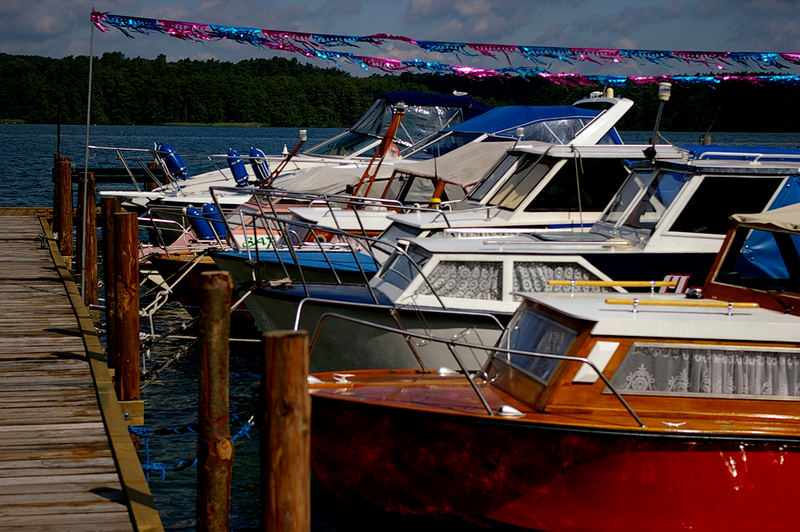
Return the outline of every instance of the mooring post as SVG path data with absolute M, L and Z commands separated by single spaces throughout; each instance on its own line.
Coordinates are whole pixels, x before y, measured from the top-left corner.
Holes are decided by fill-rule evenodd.
M 96 189 L 95 176 L 94 172 L 88 172 L 85 179 L 80 180 L 78 195 L 78 254 L 77 269 L 80 274 L 83 299 L 86 306 L 90 308 L 98 303 L 97 235 L 97 220 Z
M 105 298 L 106 327 L 107 363 L 112 369 L 114 365 L 114 358 L 117 352 L 115 345 L 117 336 L 114 328 L 115 324 L 115 307 L 116 303 L 115 290 L 115 263 L 114 214 L 121 211 L 121 199 L 117 197 L 104 197 L 101 204 L 103 225 L 102 231 L 103 237 L 103 265 Z
M 53 228 L 58 238 L 60 254 L 68 261 L 73 255 L 72 226 L 72 187 L 71 166 L 69 156 L 55 155 L 53 173 L 54 181 L 54 206 Z
M 201 273 L 200 293 L 201 297 L 199 328 L 200 341 L 197 456 L 198 460 L 197 507 L 197 531 L 227 531 L 229 527 L 231 476 L 234 454 L 229 425 L 229 351 L 230 319 L 233 285 L 230 273 L 219 271 Z
M 115 308 L 113 312 L 115 320 L 114 330 L 116 337 L 113 345 L 118 349 L 114 356 L 115 390 L 120 401 L 138 400 L 140 396 L 140 368 L 139 306 L 138 237 L 138 226 L 136 213 L 122 212 L 113 214 L 115 247 L 114 262 L 114 278 Z
M 310 529 L 310 430 L 311 402 L 308 392 L 307 377 L 309 368 L 308 347 L 308 333 L 304 331 L 274 331 L 263 334 L 263 360 L 261 380 L 262 385 L 260 417 L 260 448 L 262 512 L 262 529 L 266 531 L 306 531 Z

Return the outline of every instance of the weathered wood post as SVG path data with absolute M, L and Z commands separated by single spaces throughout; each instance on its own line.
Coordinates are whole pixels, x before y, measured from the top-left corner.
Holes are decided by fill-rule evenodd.
M 96 198 L 97 194 L 96 189 L 95 176 L 94 172 L 88 172 L 85 179 L 81 179 L 78 191 L 78 244 L 76 268 L 80 275 L 84 302 L 88 308 L 98 303 L 97 237 Z
M 59 244 L 59 250 L 62 256 L 67 259 L 73 256 L 72 226 L 72 193 L 71 166 L 69 156 L 55 155 L 54 160 L 53 176 L 54 180 L 54 206 L 53 229 L 57 236 Z
M 200 357 L 198 407 L 198 433 L 197 446 L 198 468 L 197 499 L 197 531 L 227 531 L 229 527 L 231 480 L 234 453 L 229 424 L 229 352 L 230 318 L 233 285 L 230 273 L 219 271 L 201 273 L 201 302 L 199 328 L 200 334 Z
M 121 211 L 121 198 L 106 197 L 102 199 L 103 241 L 103 252 L 106 326 L 107 362 L 110 367 L 114 368 L 114 358 L 118 352 L 115 343 L 117 337 L 115 330 L 115 308 L 116 304 L 115 289 L 115 273 L 114 214 Z
M 262 514 L 262 529 L 266 531 L 293 531 L 304 532 L 310 529 L 310 432 L 311 402 L 308 392 L 307 377 L 309 368 L 308 347 L 308 333 L 304 331 L 274 331 L 263 334 L 264 358 L 261 379 L 262 385 L 260 419 L 261 426 L 260 447 Z
M 115 320 L 114 328 L 116 336 L 114 344 L 118 350 L 114 357 L 115 383 L 115 390 L 120 401 L 138 400 L 140 396 L 140 370 L 139 305 L 138 240 L 137 213 L 121 212 L 113 215 L 115 255 L 114 276 L 115 308 L 113 312 Z

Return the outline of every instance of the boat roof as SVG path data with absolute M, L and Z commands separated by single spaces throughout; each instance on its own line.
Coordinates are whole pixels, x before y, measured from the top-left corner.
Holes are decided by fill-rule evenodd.
M 544 306 L 564 315 L 594 323 L 592 334 L 599 336 L 611 336 L 698 340 L 744 341 L 800 343 L 800 317 L 762 308 L 735 308 L 729 316 L 727 308 L 694 306 L 639 306 L 638 311 L 634 313 L 631 305 L 614 305 L 606 303 L 607 295 L 555 293 L 540 293 L 520 293 L 525 300 Z M 689 301 L 694 302 L 710 300 L 688 300 L 683 295 L 671 294 L 655 294 L 638 298 L 674 301 Z
M 762 213 L 744 214 L 735 214 L 730 217 L 734 220 L 739 223 L 747 225 L 757 225 L 766 230 L 781 231 L 786 231 L 800 233 L 800 204 L 794 204 Z

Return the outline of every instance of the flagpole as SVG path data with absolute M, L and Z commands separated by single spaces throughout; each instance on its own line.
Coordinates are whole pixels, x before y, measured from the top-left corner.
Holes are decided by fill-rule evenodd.
M 83 178 L 84 185 L 83 189 L 82 206 L 82 214 L 81 219 L 85 221 L 87 218 L 88 175 L 89 157 L 89 145 L 92 97 L 93 61 L 94 35 L 94 23 L 90 21 L 90 41 L 88 79 L 87 109 L 86 118 L 85 145 L 85 158 Z M 85 301 L 86 293 L 86 282 L 85 278 L 86 264 L 85 265 L 87 240 L 86 230 L 84 222 L 83 226 L 78 228 L 82 235 L 81 242 L 81 258 L 80 263 L 82 267 L 81 278 L 81 295 Z M 94 7 L 92 7 L 92 13 L 94 13 Z

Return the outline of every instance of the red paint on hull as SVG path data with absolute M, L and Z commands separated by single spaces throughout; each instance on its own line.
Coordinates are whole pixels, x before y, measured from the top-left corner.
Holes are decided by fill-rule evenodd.
M 489 420 L 378 407 L 313 396 L 312 413 L 312 467 L 317 478 L 334 494 L 401 514 L 436 517 L 456 517 L 478 523 L 498 522 L 536 530 L 795 530 L 800 522 L 796 509 L 800 498 L 800 442 L 716 438 L 568 430 L 507 420 Z

